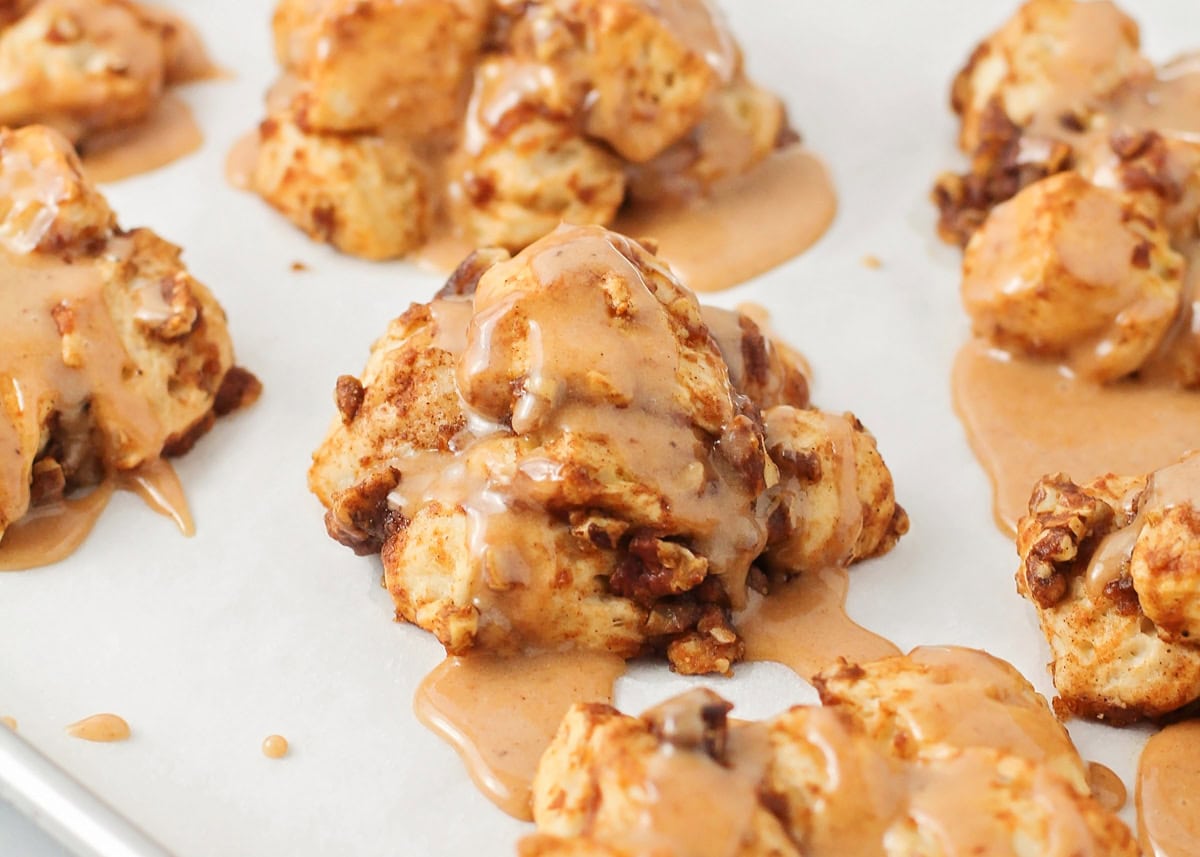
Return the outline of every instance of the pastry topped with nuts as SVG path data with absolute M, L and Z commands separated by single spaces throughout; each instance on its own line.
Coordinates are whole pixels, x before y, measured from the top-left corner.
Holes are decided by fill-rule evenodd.
M 976 853 L 1003 855 L 1138 855 L 1130 830 L 1088 793 L 1081 759 L 1044 700 L 1013 668 L 980 652 L 961 649 L 918 649 L 910 655 L 862 665 L 843 663 L 817 678 L 825 707 L 799 706 L 761 723 L 734 722 L 726 716 L 733 706 L 709 690 L 693 690 L 633 718 L 604 705 L 575 705 L 541 762 L 534 787 L 534 815 L 539 831 L 520 844 L 521 857 L 621 857 L 647 853 L 789 857 L 833 855 L 888 855 L 892 857 Z
M 457 235 L 470 246 L 500 246 L 516 252 L 564 222 L 609 225 L 627 198 L 687 199 L 704 193 L 721 180 L 747 172 L 782 144 L 793 141 L 781 102 L 746 79 L 738 47 L 709 0 L 405 0 L 280 0 L 274 18 L 276 54 L 285 76 L 270 99 L 248 184 L 307 233 L 355 256 L 383 260 L 410 254 L 431 240 Z
M 1101 383 L 1137 376 L 1193 388 L 1200 386 L 1200 336 L 1194 323 L 1200 251 L 1200 68 L 1191 57 L 1157 68 L 1139 52 L 1138 26 L 1108 1 L 1029 0 L 1006 25 L 980 45 L 953 84 L 953 105 L 962 120 L 959 144 L 972 160 L 969 173 L 940 177 L 934 195 L 941 210 L 940 231 L 945 239 L 965 245 L 963 296 L 976 334 L 1017 355 L 1060 362 L 1078 377 Z
M 309 484 L 325 506 L 329 534 L 361 553 L 380 553 L 399 616 L 433 632 L 454 655 L 476 648 L 501 653 L 574 647 L 629 657 L 658 649 L 682 672 L 726 672 L 743 654 L 730 614 L 745 604 L 749 587 L 767 589 L 767 572 L 787 576 L 885 553 L 908 527 L 874 440 L 856 419 L 811 409 L 805 373 L 785 349 L 777 348 L 747 316 L 702 307 L 647 247 L 599 227 L 563 227 L 513 257 L 503 250 L 481 251 L 466 260 L 434 302 L 412 305 L 375 344 L 364 373 L 337 381 L 338 417 L 314 457 Z
M 17 127 L 36 123 L 52 127 L 85 152 L 104 135 L 146 120 L 155 110 L 169 87 L 208 76 L 213 69 L 196 34 L 181 20 L 170 13 L 129 0 L 20 0 L 0 4 L 0 125 Z
M 5 346 L 0 354 L 0 561 L 22 519 L 48 517 L 78 491 L 154 465 L 163 457 L 185 453 L 219 416 L 255 398 L 259 385 L 252 375 L 236 367 L 224 313 L 206 287 L 193 278 L 180 261 L 181 250 L 147 229 L 122 230 L 102 195 L 82 174 L 80 163 L 68 140 L 47 127 L 31 126 L 18 130 L 0 129 L 0 267 L 0 329 Z
M 1078 486 L 1062 473 L 1048 476 L 1035 487 L 1027 515 L 1019 524 L 1017 548 L 1022 561 L 1017 575 L 1018 591 L 1035 604 L 1053 656 L 1052 672 L 1059 697 L 1055 704 L 1062 712 L 1120 723 L 1165 715 L 1200 699 L 1200 455 L 1199 451 L 1150 475 L 1128 477 L 1109 474 Z

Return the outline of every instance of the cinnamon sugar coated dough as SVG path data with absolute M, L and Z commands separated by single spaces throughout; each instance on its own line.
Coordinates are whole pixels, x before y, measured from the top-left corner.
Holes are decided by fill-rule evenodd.
M 734 722 L 726 717 L 732 706 L 710 690 L 696 689 L 632 718 L 602 704 L 572 707 L 540 765 L 534 787 L 534 816 L 539 831 L 519 844 L 521 857 L 624 857 L 652 853 L 754 857 L 887 855 L 897 857 L 983 853 L 1001 855 L 1137 855 L 1137 845 L 1127 827 L 1088 793 L 1082 761 L 1047 704 L 1013 668 L 973 649 L 916 649 L 912 654 L 860 665 L 843 662 L 818 678 L 824 707 L 796 707 L 761 723 Z
M 1060 712 L 1120 723 L 1161 716 L 1200 700 L 1200 451 L 1152 474 L 1128 477 L 1109 474 L 1078 486 L 1062 473 L 1045 477 L 1034 490 L 1027 516 L 1020 521 L 1017 547 L 1022 560 L 1017 575 L 1018 590 L 1035 604 L 1053 656 L 1052 668 Z
M 33 124 L 52 126 L 78 146 L 85 147 L 96 136 L 146 119 L 158 105 L 169 86 L 208 76 L 213 70 L 197 37 L 183 21 L 163 10 L 129 0 L 12 0 L 0 5 L 0 125 L 14 127 Z
M 455 236 L 469 246 L 502 246 L 516 252 L 563 222 L 608 225 L 626 199 L 685 200 L 704 194 L 721 180 L 747 173 L 779 147 L 794 141 L 780 100 L 751 83 L 744 74 L 741 55 L 719 12 L 706 0 L 408 0 L 280 0 L 274 14 L 275 51 L 284 76 L 269 100 L 247 184 L 312 237 L 356 256 L 379 260 L 412 254 L 428 242 Z
M 339 413 L 314 458 L 309 485 L 325 506 L 328 533 L 360 553 L 380 553 L 398 616 L 433 632 L 453 655 L 479 649 L 503 653 L 569 647 L 631 656 L 664 649 L 674 668 L 685 673 L 728 672 L 744 650 L 729 613 L 745 605 L 749 586 L 769 591 L 768 570 L 777 578 L 866 558 L 888 551 L 909 526 L 873 437 L 853 418 L 811 408 L 806 377 L 785 349 L 778 348 L 745 315 L 703 307 L 644 246 L 599 227 L 563 227 L 512 258 L 504 250 L 480 251 L 465 261 L 433 302 L 411 306 L 375 344 L 363 375 L 341 377 L 335 393 Z
M 0 336 L 6 344 L 0 357 L 0 539 L 28 516 L 43 522 L 77 491 L 128 474 L 148 475 L 164 456 L 186 453 L 217 417 L 255 398 L 258 380 L 236 366 L 223 311 L 207 288 L 190 276 L 180 260 L 181 250 L 147 229 L 122 230 L 104 198 L 86 178 L 68 140 L 47 127 L 31 126 L 18 130 L 0 130 L 0 269 Z M 0 543 L 0 561 L 4 560 L 7 539 Z

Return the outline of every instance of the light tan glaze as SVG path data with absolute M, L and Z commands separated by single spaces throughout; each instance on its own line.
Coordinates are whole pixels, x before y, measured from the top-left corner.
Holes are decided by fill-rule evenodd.
M 136 124 L 90 137 L 82 157 L 84 166 L 91 178 L 98 182 L 112 182 L 162 167 L 198 150 L 203 142 L 203 136 L 190 108 L 180 97 L 168 94 L 161 99 L 150 115 Z
M 803 574 L 786 581 L 772 582 L 769 597 L 752 596 L 748 608 L 734 617 L 745 641 L 747 659 L 776 661 L 789 667 L 808 680 L 841 657 L 857 663 L 900 654 L 895 645 L 854 622 L 845 612 L 845 601 L 848 588 L 848 573 L 844 568 L 831 567 L 823 571 Z
M 7 528 L 0 543 L 0 571 L 18 571 L 53 564 L 74 553 L 89 534 L 111 498 L 114 488 L 135 492 L 152 510 L 173 520 L 185 536 L 194 536 L 195 528 L 182 486 L 172 465 L 162 458 L 106 480 L 83 497 L 71 498 L 33 507 L 29 513 Z
M 1087 777 L 1090 792 L 1101 805 L 1110 811 L 1117 812 L 1125 806 L 1128 798 L 1127 790 L 1123 782 L 1115 772 L 1100 763 L 1090 762 L 1087 768 Z
M 0 330 L 4 331 L 7 346 L 0 355 L 0 393 L 18 401 L 19 421 L 0 420 L 0 520 L 15 521 L 29 502 L 30 474 L 24 452 L 36 437 L 45 414 L 54 411 L 75 412 L 88 402 L 113 421 L 112 446 L 132 448 L 154 458 L 168 437 L 150 405 L 127 384 L 123 374 L 129 360 L 104 297 L 98 261 L 84 258 L 70 265 L 57 258 L 38 254 L 20 255 L 0 251 Z M 72 336 L 61 334 L 53 314 L 65 310 L 72 314 Z
M 105 481 L 85 496 L 35 507 L 21 519 L 7 528 L 0 543 L 0 571 L 20 571 L 56 563 L 75 552 L 87 537 L 111 498 L 114 486 L 112 481 Z
M 771 269 L 806 250 L 822 236 L 832 222 L 837 210 L 837 196 L 826 168 L 818 158 L 798 144 L 775 153 L 747 175 L 728 180 L 712 190 L 710 196 L 677 205 L 652 206 L 635 203 L 622 212 L 612 228 L 629 235 L 653 238 L 658 243 L 659 253 L 685 284 L 696 291 L 709 292 L 728 288 Z
M 1170 726 L 1150 738 L 1144 749 L 1139 763 L 1137 789 L 1138 829 L 1140 843 L 1145 857 L 1197 857 L 1200 853 L 1200 721 L 1191 721 Z
M 265 757 L 272 759 L 280 759 L 286 756 L 289 751 L 289 742 L 282 736 L 273 734 L 265 738 L 262 744 L 262 752 Z
M 682 202 L 650 203 L 630 200 L 621 211 L 610 228 L 625 235 L 649 239 L 657 246 L 657 254 L 686 286 L 698 292 L 711 292 L 729 288 L 774 268 L 806 250 L 824 234 L 838 211 L 836 192 L 823 162 L 807 149 L 796 144 L 772 154 L 749 173 L 724 181 L 711 189 L 706 196 Z M 468 238 L 448 234 L 426 243 L 416 253 L 417 261 L 432 271 L 448 271 L 472 249 Z M 247 158 L 254 155 L 249 143 L 239 142 L 228 161 L 227 176 L 232 184 L 239 186 Z
M 745 78 L 740 53 L 720 14 L 708 0 L 607 0 L 533 4 L 430 0 L 410 4 L 330 2 L 317 11 L 300 0 L 280 0 L 275 17 L 276 52 L 284 68 L 283 80 L 270 96 L 258 150 L 241 141 L 228 174 L 237 186 L 248 184 L 314 238 L 366 259 L 412 256 L 433 269 L 448 270 L 474 246 L 502 246 L 515 253 L 562 223 L 608 225 L 624 234 L 660 241 L 664 255 L 690 287 L 704 291 L 732 286 L 805 250 L 825 231 L 837 204 L 826 168 L 788 131 L 783 104 Z
M 68 735 L 84 740 L 103 743 L 123 741 L 130 737 L 131 731 L 128 723 L 118 715 L 106 713 L 91 716 L 72 724 L 66 728 Z
M 12 731 L 17 731 L 18 725 L 17 721 L 13 718 L 9 716 L 0 716 L 0 724 Z
M 752 833 L 755 816 L 760 810 L 756 789 L 765 776 L 770 757 L 769 731 L 764 724 L 751 723 L 734 726 L 729 730 L 726 749 L 728 764 L 718 764 L 706 754 L 673 749 L 669 744 L 653 756 L 646 767 L 645 787 L 652 798 L 619 842 L 619 846 L 638 854 L 665 853 L 704 857 L 730 857 L 739 853 L 741 845 Z
M 226 179 L 230 185 L 239 190 L 250 190 L 252 185 L 252 178 L 258 156 L 260 142 L 258 130 L 254 130 L 244 135 L 238 139 L 228 153 L 225 164 L 225 173 Z
M 633 718 L 596 704 L 573 706 L 540 766 L 534 788 L 534 812 L 539 834 L 521 845 L 522 857 L 579 854 L 655 854 L 745 857 L 769 854 L 778 857 L 882 857 L 918 854 L 961 855 L 1133 856 L 1137 851 L 1128 829 L 1060 770 L 1061 755 L 1071 755 L 1082 779 L 1082 763 L 1046 703 L 1013 668 L 976 651 L 933 649 L 875 663 L 840 664 L 839 671 L 865 676 L 861 704 L 826 700 L 825 708 L 796 707 L 766 722 L 747 724 L 726 721 L 730 705 L 709 690 L 694 690 Z
M 980 650 L 958 647 L 918 647 L 908 654 L 873 661 L 842 659 L 813 678 L 825 706 L 836 706 L 862 723 L 869 735 L 901 756 L 937 757 L 953 750 L 983 746 L 1045 766 L 1069 782 L 1080 795 L 1091 791 L 1085 767 L 1066 730 L 1031 684 L 1011 665 Z
M 166 460 L 159 458 L 132 470 L 120 472 L 117 477 L 118 487 L 135 493 L 154 511 L 173 520 L 185 537 L 194 535 L 195 527 L 181 483 L 172 465 Z
M 612 654 L 570 652 L 505 658 L 481 653 L 447 659 L 420 684 L 413 706 L 420 721 L 451 743 L 463 760 L 473 781 L 489 799 L 509 815 L 526 820 L 531 819 L 530 790 L 537 764 L 568 708 L 577 701 L 611 703 L 614 683 L 625 671 L 625 660 Z
M 1197 445 L 1200 420 L 1200 395 L 1168 387 L 1125 382 L 1103 385 L 1078 382 L 1063 375 L 1055 365 L 997 355 L 978 339 L 964 346 L 956 359 L 953 375 L 954 402 L 976 455 L 993 482 L 996 521 L 1006 532 L 1015 532 L 1016 522 L 1026 512 L 1031 488 L 1046 473 L 1064 472 L 1082 480 L 1104 473 L 1147 473 L 1166 466 Z
M 1148 515 L 1160 514 L 1177 505 L 1200 504 L 1200 446 L 1198 451 L 1186 457 L 1180 462 L 1153 472 L 1148 478 L 1147 485 L 1138 502 L 1136 517 L 1127 525 L 1107 535 L 1097 548 L 1088 566 L 1086 579 L 1090 596 L 1098 601 L 1104 593 L 1106 587 L 1127 573 L 1134 548 Z

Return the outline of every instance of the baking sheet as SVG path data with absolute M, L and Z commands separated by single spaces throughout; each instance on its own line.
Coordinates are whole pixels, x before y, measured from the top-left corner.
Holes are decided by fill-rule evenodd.
M 324 536 L 320 507 L 305 489 L 305 467 L 331 416 L 333 379 L 363 366 L 369 344 L 410 301 L 428 299 L 440 278 L 407 265 L 361 263 L 311 244 L 256 198 L 225 186 L 222 160 L 233 141 L 261 117 L 261 96 L 273 75 L 266 0 L 167 2 L 199 24 L 217 61 L 237 76 L 183 90 L 206 132 L 202 151 L 163 170 L 105 188 L 124 226 L 147 225 L 185 247 L 185 260 L 227 308 L 240 361 L 261 376 L 266 391 L 255 408 L 224 421 L 178 465 L 199 531 L 188 541 L 131 495 L 118 495 L 81 551 L 56 567 L 0 576 L 0 713 L 18 718 L 22 736 L 178 855 L 506 854 L 527 827 L 501 814 L 473 789 L 453 751 L 417 724 L 410 710 L 413 690 L 443 654 L 431 635 L 393 622 L 377 559 L 360 559 Z M 842 199 L 835 226 L 810 252 L 748 285 L 708 298 L 725 307 L 752 300 L 769 308 L 778 329 L 810 358 L 816 373 L 815 400 L 825 408 L 852 409 L 876 433 L 913 527 L 892 554 L 854 568 L 848 606 L 853 617 L 902 646 L 949 643 L 982 647 L 1012 662 L 1048 693 L 1047 654 L 1030 608 L 1014 594 L 1014 548 L 992 523 L 988 485 L 953 414 L 949 389 L 950 361 L 967 332 L 957 293 L 958 251 L 937 242 L 927 191 L 937 171 L 958 164 L 947 94 L 950 80 L 975 42 L 1015 8 L 1009 0 L 911 0 L 905 3 L 725 0 L 753 77 L 786 97 L 794 123 L 830 165 Z M 765 716 L 814 697 L 808 687 L 776 664 L 739 665 L 735 679 L 704 681 L 737 702 L 739 716 Z M 1200 4 L 1146 0 L 1124 4 L 1141 22 L 1148 53 L 1159 61 L 1200 42 Z M 1084 755 L 1113 767 L 1129 783 L 1144 732 L 1074 723 L 1070 727 Z M 618 704 L 635 711 L 696 682 L 643 663 L 618 684 Z M 103 746 L 69 739 L 62 726 L 99 710 L 120 713 L 134 728 L 129 742 Z M 293 751 L 282 763 L 263 758 L 258 745 L 271 732 L 286 735 Z M 861 264 L 868 253 L 883 260 L 878 271 Z

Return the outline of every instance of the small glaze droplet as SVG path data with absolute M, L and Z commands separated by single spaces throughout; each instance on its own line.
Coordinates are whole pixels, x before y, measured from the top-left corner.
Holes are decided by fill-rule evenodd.
M 90 716 L 67 727 L 67 733 L 73 737 L 95 742 L 110 742 L 126 740 L 130 737 L 131 731 L 127 722 L 122 718 L 113 714 L 104 713 Z
M 286 738 L 279 735 L 270 735 L 262 742 L 262 751 L 265 756 L 272 759 L 279 759 L 284 757 L 289 751 L 289 744 Z
M 9 716 L 0 716 L 0 724 L 14 732 L 17 731 L 18 725 L 16 720 Z

